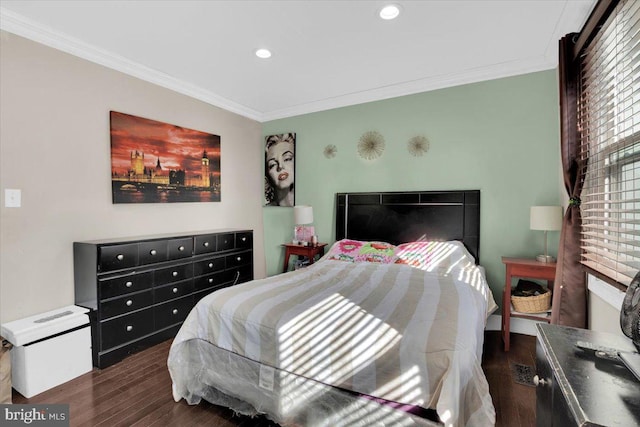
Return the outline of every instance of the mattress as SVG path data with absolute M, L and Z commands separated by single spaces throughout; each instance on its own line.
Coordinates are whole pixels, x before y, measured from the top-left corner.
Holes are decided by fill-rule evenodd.
M 413 409 L 432 409 L 444 425 L 494 425 L 495 413 L 481 365 L 485 321 L 496 307 L 482 271 L 459 242 L 446 242 L 428 262 L 395 263 L 365 262 L 346 262 L 325 257 L 308 268 L 219 290 L 202 299 L 190 313 L 172 344 L 168 364 L 173 383 L 174 397 L 195 405 L 203 398 L 211 403 L 223 405 L 247 415 L 262 413 L 281 425 L 337 426 L 406 425 L 428 425 L 433 424 Z

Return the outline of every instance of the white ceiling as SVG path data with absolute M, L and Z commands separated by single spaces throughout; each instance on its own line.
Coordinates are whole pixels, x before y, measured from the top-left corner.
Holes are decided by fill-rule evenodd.
M 579 31 L 597 0 L 458 0 L 390 1 L 401 6 L 402 14 L 395 21 L 382 21 L 376 14 L 387 1 L 114 1 L 25 1 L 1 0 L 0 5 L 0 28 L 202 100 L 259 121 L 264 121 L 468 83 L 555 68 L 557 64 L 557 46 L 559 38 L 569 32 Z M 268 61 L 256 58 L 253 51 L 260 47 L 269 48 L 274 54 Z

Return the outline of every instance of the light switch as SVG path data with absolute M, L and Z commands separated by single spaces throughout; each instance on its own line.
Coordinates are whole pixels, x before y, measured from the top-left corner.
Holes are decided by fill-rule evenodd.
M 21 190 L 19 189 L 5 189 L 5 207 L 21 207 Z

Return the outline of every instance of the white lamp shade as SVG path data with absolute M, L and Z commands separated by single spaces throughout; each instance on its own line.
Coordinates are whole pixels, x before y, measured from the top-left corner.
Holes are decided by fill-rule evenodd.
M 294 221 L 296 225 L 303 224 L 308 224 L 313 223 L 313 210 L 311 206 L 302 205 L 300 206 L 294 206 Z
M 530 212 L 530 230 L 536 230 L 551 231 L 560 230 L 562 226 L 562 206 L 532 206 Z

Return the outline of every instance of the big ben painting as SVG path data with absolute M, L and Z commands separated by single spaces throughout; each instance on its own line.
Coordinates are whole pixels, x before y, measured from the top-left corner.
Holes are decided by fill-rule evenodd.
M 110 111 L 111 160 L 111 172 L 113 203 L 160 203 L 183 202 L 217 202 L 221 201 L 220 172 L 220 136 L 118 112 Z

